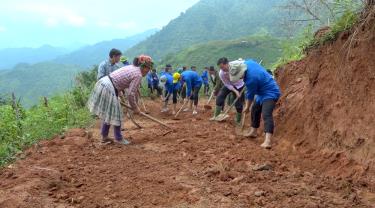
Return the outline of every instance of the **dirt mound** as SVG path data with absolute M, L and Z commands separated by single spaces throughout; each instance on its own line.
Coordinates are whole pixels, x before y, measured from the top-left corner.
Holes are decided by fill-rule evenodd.
M 319 169 L 334 173 L 355 176 L 360 176 L 369 172 L 374 172 L 375 164 L 375 54 L 375 10 L 373 5 L 361 21 L 353 29 L 341 33 L 336 41 L 324 45 L 309 52 L 307 57 L 300 61 L 291 63 L 277 70 L 276 76 L 283 93 L 277 113 L 277 135 L 280 140 L 279 147 L 292 151 L 297 150 L 320 161 Z

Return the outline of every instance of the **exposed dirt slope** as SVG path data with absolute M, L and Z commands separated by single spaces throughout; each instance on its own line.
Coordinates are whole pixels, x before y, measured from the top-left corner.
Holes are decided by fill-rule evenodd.
M 322 158 L 322 164 L 320 168 L 333 173 L 356 176 L 360 176 L 369 171 L 374 173 L 375 149 L 375 9 L 371 8 L 358 25 L 351 30 L 340 34 L 338 40 L 315 49 L 310 50 L 308 55 L 303 60 L 291 63 L 277 70 L 277 79 L 281 86 L 283 96 L 280 101 L 277 119 L 278 126 L 277 130 L 281 148 L 288 150 L 296 150 L 316 158 Z M 328 162 L 328 158 L 333 161 Z M 359 163 L 362 167 L 357 166 Z

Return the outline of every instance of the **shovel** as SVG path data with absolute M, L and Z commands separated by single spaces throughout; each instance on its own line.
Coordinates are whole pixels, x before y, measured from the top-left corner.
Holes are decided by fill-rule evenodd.
M 211 104 L 210 106 L 209 104 L 213 97 L 214 93 L 214 91 L 213 91 L 210 96 L 207 102 L 204 106 L 205 109 L 207 110 L 211 110 L 212 108 Z
M 188 102 L 189 101 L 185 101 L 181 107 L 175 115 L 174 118 L 174 120 L 176 120 L 178 116 L 183 109 L 184 107 L 185 109 L 185 107 Z
M 244 136 L 243 130 L 244 130 L 246 118 L 247 113 L 243 113 L 242 115 L 241 126 L 237 128 L 236 129 L 236 134 L 239 135 Z
M 242 95 L 245 89 L 246 88 L 243 88 L 240 93 L 240 95 L 241 96 L 237 97 L 236 98 L 229 108 L 226 109 L 225 112 L 222 113 L 215 118 L 214 121 L 223 121 L 227 118 L 229 117 L 228 113 L 233 107 L 238 100 Z

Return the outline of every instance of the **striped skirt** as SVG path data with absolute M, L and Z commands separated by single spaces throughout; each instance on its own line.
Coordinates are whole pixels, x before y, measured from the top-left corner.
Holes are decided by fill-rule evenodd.
M 89 99 L 88 104 L 89 111 L 93 114 L 97 115 L 101 119 L 106 123 L 112 125 L 117 126 L 121 126 L 122 117 L 123 115 L 121 105 L 119 99 L 115 93 L 115 89 L 108 76 L 102 78 L 97 82 Z

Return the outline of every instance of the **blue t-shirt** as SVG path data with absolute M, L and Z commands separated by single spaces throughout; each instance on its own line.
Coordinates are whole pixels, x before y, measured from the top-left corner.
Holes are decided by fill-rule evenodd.
M 252 60 L 248 60 L 244 63 L 248 66 L 244 76 L 244 80 L 247 90 L 246 95 L 246 99 L 250 100 L 254 100 L 254 96 L 256 95 L 256 102 L 262 104 L 266 100 L 278 100 L 281 94 L 279 87 L 276 82 L 270 74 L 260 65 L 256 62 Z
M 170 94 L 172 94 L 174 89 L 173 80 L 173 76 L 168 73 L 164 73 L 163 76 L 166 76 L 167 80 L 166 79 L 165 87 L 166 91 Z
M 147 79 L 147 81 L 148 85 L 152 85 L 153 81 L 152 79 L 151 72 L 149 72 L 146 77 Z
M 180 90 L 181 88 L 181 82 L 178 82 L 173 84 L 174 88 L 174 90 Z
M 190 71 L 184 71 L 181 75 L 181 79 L 185 84 L 186 82 L 186 94 L 188 97 L 191 96 L 192 87 L 193 88 L 201 87 L 202 83 L 203 83 L 202 79 L 197 72 L 188 70 Z
M 209 84 L 209 80 L 208 71 L 205 70 L 205 72 L 204 70 L 201 76 L 203 81 L 203 84 L 208 85 Z
M 159 85 L 159 78 L 157 74 L 155 73 L 151 73 L 152 80 L 152 84 L 155 86 Z

